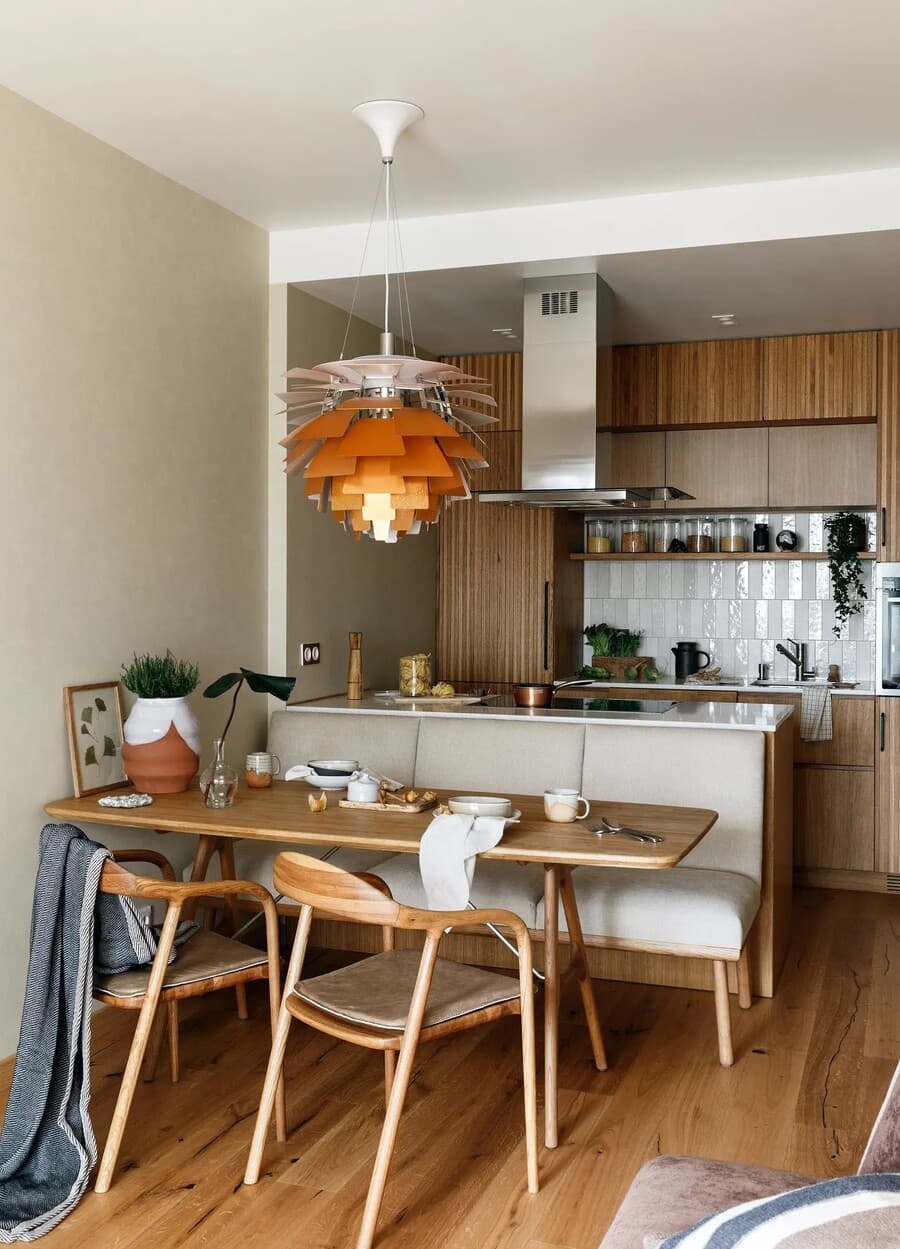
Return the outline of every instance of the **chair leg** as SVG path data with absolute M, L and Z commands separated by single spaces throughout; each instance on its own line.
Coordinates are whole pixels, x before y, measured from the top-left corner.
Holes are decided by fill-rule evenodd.
M 737 966 L 738 994 L 739 1006 L 743 1009 L 749 1009 L 752 1005 L 751 974 L 749 948 L 746 944 L 741 952 L 740 958 Z
M 157 1010 L 148 1046 L 144 1069 L 144 1081 L 150 1083 L 154 1081 L 157 1074 L 159 1060 L 162 1048 L 162 1042 L 166 1032 L 167 1022 L 167 1014 L 161 1010 Z
M 180 1078 L 179 1014 L 178 1003 L 176 999 L 167 1003 L 168 1031 L 168 1040 L 170 1075 L 171 1083 L 178 1083 Z
M 367 1197 L 356 1249 L 371 1249 L 373 1242 L 400 1120 L 411 1075 L 424 1013 L 435 965 L 440 938 L 429 934 L 426 940 L 394 1077 Z
M 396 1051 L 390 1050 L 384 1050 L 384 1071 L 385 1069 L 384 1082 L 385 1107 L 386 1111 L 390 1103 L 390 1099 L 396 1067 L 396 1060 L 397 1056 Z
M 524 1110 L 525 1116 L 527 1182 L 529 1192 L 534 1194 L 539 1191 L 537 1096 L 534 994 L 532 978 L 533 961 L 530 940 L 518 941 L 520 988 Z
M 555 864 L 544 864 L 544 871 L 544 1100 L 545 1144 L 548 1149 L 555 1148 L 558 1142 L 558 1039 L 560 990 L 558 946 L 559 870 Z
M 570 945 L 570 962 L 575 966 L 584 1011 L 590 1036 L 595 1067 L 600 1071 L 607 1071 L 607 1062 L 592 980 L 586 954 L 571 869 L 567 868 L 561 872 L 560 893 L 568 929 Z
M 221 878 L 232 880 L 236 879 L 233 838 L 222 838 L 219 842 L 218 850 Z M 235 986 L 235 992 L 238 1017 L 242 1020 L 246 1020 L 248 1016 L 246 985 L 242 983 Z M 240 911 L 237 899 L 233 894 L 226 900 L 231 919 L 233 933 L 238 931 L 241 923 Z
M 102 1194 L 109 1190 L 132 1102 L 152 1029 L 161 990 L 181 911 L 180 905 L 172 904 L 167 911 L 158 948 L 151 971 L 146 994 L 140 1011 L 113 1116 L 95 1184 L 95 1191 Z
M 715 988 L 715 998 L 719 1059 L 722 1066 L 729 1067 L 734 1064 L 729 997 L 726 964 L 721 960 L 714 960 L 713 964 Z

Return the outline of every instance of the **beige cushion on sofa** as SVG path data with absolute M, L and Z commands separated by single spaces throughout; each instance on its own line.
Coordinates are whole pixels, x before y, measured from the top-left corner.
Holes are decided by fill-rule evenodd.
M 405 1025 L 421 958 L 421 952 L 410 950 L 384 952 L 315 978 L 300 981 L 292 990 L 301 999 L 330 1014 L 349 1021 L 391 1031 L 401 1030 Z M 430 1027 L 519 997 L 519 979 L 440 958 L 436 964 L 423 1022 L 423 1027 Z
M 538 903 L 543 893 L 543 870 L 539 864 L 524 865 L 481 859 L 476 865 L 471 894 L 471 901 L 478 907 L 506 909 L 521 917 L 531 929 L 535 926 Z M 386 882 L 396 900 L 412 907 L 428 908 L 419 870 L 418 855 L 402 853 L 381 861 L 368 870 Z
M 549 724 L 484 719 L 426 716 L 421 719 L 414 783 L 464 794 L 471 791 L 504 794 L 541 794 L 548 787 L 576 787 L 580 786 L 584 735 L 583 726 L 575 724 Z
M 678 867 L 666 870 L 633 870 L 625 868 L 580 869 L 573 875 L 579 912 L 584 934 L 653 944 L 712 947 L 737 952 L 741 950 L 759 907 L 759 888 L 753 880 L 740 874 L 707 869 Z M 544 927 L 544 909 L 542 900 L 537 909 L 537 926 Z M 565 917 L 561 910 L 560 925 L 565 929 Z
M 583 792 L 587 798 L 603 798 L 615 801 L 656 803 L 709 808 L 720 813 L 716 824 L 684 861 L 686 866 L 734 871 L 760 882 L 764 812 L 764 734 L 734 730 L 641 727 L 637 740 L 632 726 L 588 725 L 585 736 Z M 635 753 L 636 739 L 640 749 L 639 758 Z M 593 814 L 603 814 L 596 805 Z
M 273 712 L 269 722 L 268 749 L 279 756 L 284 770 L 313 758 L 357 759 L 362 766 L 371 768 L 404 783 L 411 783 L 414 774 L 419 724 L 418 717 L 392 714 L 349 714 L 285 710 Z M 297 785 L 305 789 L 305 782 L 299 781 Z

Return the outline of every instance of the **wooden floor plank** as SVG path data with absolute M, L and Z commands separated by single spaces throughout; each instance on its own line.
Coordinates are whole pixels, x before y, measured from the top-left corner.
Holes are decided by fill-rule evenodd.
M 541 1193 L 525 1191 L 522 1108 L 517 1023 L 512 1019 L 421 1049 L 386 1196 L 379 1246 L 395 1249 L 594 1249 L 640 1164 L 661 1152 L 690 1152 L 825 1175 L 848 1173 L 855 1166 L 900 1050 L 900 916 L 896 897 L 811 890 L 798 893 L 793 944 L 777 996 L 743 1013 L 733 998 L 736 1064 L 726 1071 L 716 1061 L 714 1012 L 710 993 L 598 981 L 597 993 L 611 1060 L 609 1072 L 596 1073 L 574 986 L 564 997 L 561 1030 L 560 1148 L 541 1153 Z M 296 1026 L 286 1060 L 290 1140 L 279 1146 L 270 1135 L 260 1183 L 247 1189 L 241 1180 L 268 1049 L 265 991 L 253 985 L 250 1020 L 237 1021 L 230 993 L 184 1007 L 182 1083 L 141 1085 L 110 1194 L 90 1194 L 49 1240 L 49 1249 L 140 1249 L 268 1249 L 281 1243 L 299 1249 L 353 1249 L 383 1111 L 383 1060 Z M 134 1019 L 111 1009 L 95 1017 L 92 1111 L 99 1139 L 105 1138 Z M 12 1064 L 0 1064 L 0 1097 L 7 1093 Z M 347 956 L 319 955 L 316 970 L 325 970 Z

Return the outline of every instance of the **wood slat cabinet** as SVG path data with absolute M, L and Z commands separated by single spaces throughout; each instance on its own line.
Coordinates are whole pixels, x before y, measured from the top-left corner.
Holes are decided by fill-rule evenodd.
M 761 417 L 761 339 L 736 339 L 697 342 L 661 344 L 658 349 L 658 376 L 657 423 L 665 426 L 743 424 L 758 422 Z
M 879 335 L 878 352 L 878 447 L 877 455 L 878 499 L 878 560 L 900 562 L 900 330 L 885 331 Z
M 875 503 L 876 488 L 877 430 L 874 424 L 823 424 L 810 426 L 774 427 L 768 428 L 768 504 L 773 507 L 870 507 Z
M 822 420 L 845 421 L 857 419 L 873 419 L 876 414 L 876 334 L 872 332 L 854 332 L 767 338 L 763 340 L 763 374 L 762 419 L 768 422 L 808 422 Z
M 548 509 L 528 509 L 472 502 L 449 507 L 439 527 L 437 642 L 437 674 L 441 679 L 487 685 L 550 680 L 557 674 L 575 672 L 583 660 L 583 566 L 568 557 L 582 543 L 582 518 Z
M 875 870 L 887 873 L 900 873 L 900 697 L 881 697 L 878 701 L 876 768 L 877 816 L 875 852 Z
M 489 466 L 485 469 L 474 469 L 471 474 L 471 486 L 473 490 L 513 490 L 521 488 L 522 478 L 521 456 L 522 452 L 522 433 L 517 430 L 497 430 L 493 429 L 479 431 L 479 435 L 484 441 L 482 450 Z
M 497 401 L 497 407 L 493 414 L 498 417 L 498 424 L 489 428 L 493 430 L 522 430 L 522 365 L 523 357 L 521 352 L 502 353 L 453 356 L 443 358 L 445 362 L 460 368 L 466 373 L 482 378 L 490 384 L 492 397 Z
M 875 699 L 863 696 L 834 696 L 832 700 L 833 736 L 829 742 L 805 742 L 800 735 L 800 696 L 770 692 L 740 693 L 739 702 L 788 704 L 794 708 L 794 794 L 795 866 L 872 872 L 875 868 L 876 773 Z
M 612 373 L 610 423 L 613 428 L 638 428 L 657 425 L 658 376 L 657 371 L 658 349 L 657 344 L 614 347 L 612 354 Z M 598 412 L 598 423 L 605 425 L 604 414 Z

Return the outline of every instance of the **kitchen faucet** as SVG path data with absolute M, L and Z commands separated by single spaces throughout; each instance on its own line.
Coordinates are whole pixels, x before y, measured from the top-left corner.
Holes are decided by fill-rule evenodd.
M 790 638 L 786 638 L 785 641 L 795 648 L 793 652 L 789 650 L 781 643 L 776 643 L 776 651 L 783 655 L 795 668 L 795 681 L 800 682 L 803 676 L 804 662 L 805 657 L 804 652 L 805 648 L 804 645 Z

